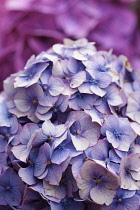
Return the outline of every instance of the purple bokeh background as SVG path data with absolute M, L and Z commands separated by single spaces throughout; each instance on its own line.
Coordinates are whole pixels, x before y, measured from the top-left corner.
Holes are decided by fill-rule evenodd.
M 46 51 L 49 48 L 55 43 L 61 43 L 65 37 L 68 37 L 75 40 L 76 39 L 86 37 L 90 41 L 95 41 L 97 49 L 102 50 L 109 50 L 111 47 L 117 55 L 122 54 L 126 55 L 130 60 L 134 69 L 139 71 L 140 67 L 140 34 L 139 19 L 140 1 L 132 0 L 77 0 L 10 0 L 1 0 L 0 5 L 0 68 L 0 90 L 2 90 L 2 84 L 4 79 L 12 73 L 23 69 L 28 58 L 33 54 L 37 54 L 44 50 Z

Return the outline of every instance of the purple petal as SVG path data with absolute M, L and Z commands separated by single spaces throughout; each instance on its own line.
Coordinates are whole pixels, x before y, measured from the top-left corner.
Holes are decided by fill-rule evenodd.
M 34 170 L 32 166 L 28 166 L 27 168 L 20 168 L 18 174 L 19 172 L 19 175 L 24 182 L 30 185 L 36 184 L 37 182 L 37 178 L 34 177 Z
M 111 86 L 111 85 L 107 88 L 106 89 L 108 96 L 107 100 L 109 104 L 113 106 L 117 106 L 123 103 L 123 101 L 120 94 L 119 90 L 114 86 Z
M 78 88 L 78 89 L 80 92 L 81 93 L 93 94 L 92 93 L 92 92 L 90 88 L 92 86 L 90 84 L 85 82 L 86 83 L 81 84 Z
M 91 150 L 91 155 L 93 159 L 98 160 L 106 160 L 108 156 L 108 152 L 109 148 L 108 146 L 109 146 L 107 141 L 105 140 L 100 140 L 97 142 L 98 143 L 94 145 Z
M 106 116 L 105 119 L 105 124 L 104 122 L 101 128 L 101 132 L 105 137 L 106 133 L 106 130 L 111 131 L 115 130 L 114 129 L 114 128 L 118 128 L 119 126 L 119 119 L 116 117 L 112 115 L 113 116 Z
M 115 138 L 114 134 L 111 132 L 107 130 L 106 132 L 107 140 L 111 143 L 114 148 L 118 148 L 120 144 L 120 140 L 117 138 Z M 125 147 L 124 146 L 124 148 L 125 148 Z
M 86 79 L 86 72 L 85 71 L 81 71 L 79 72 L 72 77 L 71 79 L 70 86 L 71 88 L 75 88 L 81 85 Z
M 27 88 L 27 92 L 26 92 L 29 98 L 30 97 L 32 99 L 36 99 L 38 101 L 42 100 L 44 96 L 44 93 L 41 87 L 38 83 L 35 84 Z
M 55 128 L 55 137 L 60 137 L 63 133 L 64 135 L 64 133 L 66 130 L 66 126 L 64 125 L 57 125 Z
M 4 152 L 5 150 L 5 146 L 6 148 L 7 143 L 6 139 L 1 135 L 0 136 L 0 152 Z
M 95 94 L 101 97 L 103 97 L 106 93 L 107 92 L 96 85 L 91 85 L 90 88 L 91 91 Z
M 5 191 L 4 187 L 1 187 L 0 185 L 0 205 L 7 205 L 7 202 L 5 200 Z
M 89 143 L 85 137 L 79 136 L 75 136 L 71 134 L 71 137 L 73 144 L 77 151 L 81 151 L 87 149 L 89 145 Z
M 105 203 L 107 205 L 111 204 L 113 200 L 114 196 L 115 198 L 116 191 L 112 190 L 109 190 L 103 187 L 97 186 L 96 187 L 91 189 L 90 194 L 91 197 L 93 201 L 97 203 L 98 204 L 103 205 Z
M 43 186 L 45 191 L 45 195 L 46 195 L 59 199 L 63 199 L 66 195 L 66 191 L 65 187 L 61 185 L 59 186 L 52 185 L 48 184 L 44 179 L 43 184 Z
M 55 132 L 55 125 L 53 123 L 52 124 L 50 120 L 45 121 L 42 125 L 42 129 L 43 133 L 47 136 L 53 136 Z
M 64 85 L 62 81 L 58 78 L 50 77 L 49 82 L 49 91 L 52 96 L 57 96 L 61 94 L 64 89 Z
M 34 166 L 34 176 L 38 177 L 41 176 L 44 172 L 47 166 L 47 161 L 50 161 L 50 157 L 51 153 L 49 144 L 45 143 L 40 147 L 39 151 L 38 156 L 35 161 Z
M 27 148 L 27 145 L 19 145 L 12 147 L 12 149 L 11 150 L 16 158 L 26 163 L 30 152 L 31 148 Z
M 21 193 L 19 189 L 12 189 L 11 191 L 7 191 L 5 194 L 5 200 L 7 203 L 8 204 L 12 206 L 19 206 L 21 201 Z
M 28 123 L 26 124 L 25 124 L 22 130 L 21 130 L 19 138 L 20 138 L 20 142 L 23 144 L 28 144 L 29 141 L 31 137 L 34 132 L 35 131 L 39 129 L 39 128 L 36 124 L 32 123 Z
M 46 181 L 50 184 L 55 185 L 59 185 L 59 183 L 62 177 L 62 170 L 60 166 L 59 165 L 55 165 L 53 164 L 48 168 L 48 172 L 45 178 L 44 177 L 45 181 Z
M 94 174 L 97 174 L 97 176 L 101 176 L 99 175 L 105 176 L 107 171 L 106 168 L 105 168 L 102 166 L 90 160 L 87 160 L 83 165 L 81 170 L 80 173 L 82 179 L 88 181 L 93 179 L 94 178 Z
M 140 167 L 140 163 L 139 158 L 140 160 L 140 154 L 138 153 L 136 154 L 132 154 L 126 157 L 121 160 L 120 168 L 119 173 L 120 171 L 121 183 L 121 188 L 127 189 L 130 190 L 139 190 L 140 186 L 140 180 L 139 176 L 137 177 L 136 174 L 137 172 L 139 175 Z M 134 177 L 139 178 L 138 179 L 138 180 L 133 179 L 133 178 L 131 174 L 131 171 Z M 136 172 L 135 175 L 133 172 Z
M 95 108 L 93 106 L 93 108 L 89 110 L 85 110 L 85 113 L 89 114 L 91 116 L 92 120 L 92 122 L 96 122 L 100 124 L 101 126 L 103 123 L 104 119 L 104 115 Z
M 3 99 L 3 101 L 0 101 L 0 117 L 1 115 L 0 120 L 0 126 L 2 126 L 11 127 L 13 123 L 13 119 L 14 120 L 12 116 L 11 117 L 7 107 L 6 103 Z
M 25 112 L 29 111 L 31 109 L 32 105 L 31 99 L 28 97 L 25 89 L 22 89 L 18 90 L 17 94 L 15 96 L 14 101 L 16 106 L 20 111 Z
M 77 179 L 78 176 L 80 172 L 81 168 L 84 163 L 84 159 L 83 155 L 80 155 L 78 156 L 73 159 L 74 161 L 74 163 L 72 163 L 72 173 L 75 179 Z
M 85 200 L 86 199 L 89 197 L 90 193 L 90 191 L 93 187 L 93 181 L 92 180 L 86 181 L 82 179 L 79 177 L 77 179 L 77 185 L 80 190 L 79 191 L 80 198 Z
M 99 72 L 96 76 L 97 81 L 98 79 L 98 85 L 100 88 L 104 88 L 108 87 L 112 80 L 112 77 L 105 73 L 100 72 L 100 74 Z
M 51 159 L 52 162 L 59 165 L 60 164 L 67 159 L 70 155 L 70 150 L 63 148 L 65 149 L 58 149 L 53 152 Z

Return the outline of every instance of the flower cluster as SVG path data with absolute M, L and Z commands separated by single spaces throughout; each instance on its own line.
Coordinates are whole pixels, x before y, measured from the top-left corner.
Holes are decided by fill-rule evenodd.
M 140 44 L 140 31 L 138 23 L 139 21 L 139 0 L 71 0 L 20 0 L 1 0 L 0 7 L 0 62 L 1 69 L 0 86 L 0 90 L 2 90 L 2 82 L 9 74 L 20 70 L 24 68 L 24 65 L 28 58 L 33 54 L 37 55 L 42 51 L 47 49 L 57 42 L 62 43 L 63 38 L 67 37 L 73 39 L 77 39 L 86 37 L 91 41 L 96 41 L 98 50 L 109 50 L 111 47 L 117 55 L 122 54 L 128 57 L 131 61 L 134 68 L 139 70 Z
M 118 57 L 111 53 L 113 51 L 97 51 L 93 43 L 89 42 L 85 39 L 80 39 L 76 41 L 65 39 L 63 44 L 56 44 L 47 51 L 40 53 L 37 57 L 33 56 L 28 60 L 23 71 L 16 73 L 12 75 L 4 81 L 4 90 L 0 96 L 0 201 L 1 209 L 28 210 L 54 210 L 58 209 L 63 210 L 83 210 L 98 209 L 107 210 L 130 209 L 139 210 L 140 204 L 140 104 L 140 78 L 132 69 L 128 59 L 122 55 Z

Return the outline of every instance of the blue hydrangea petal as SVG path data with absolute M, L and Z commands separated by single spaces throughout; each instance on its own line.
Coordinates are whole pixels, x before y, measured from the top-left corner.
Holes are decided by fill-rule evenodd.
M 85 137 L 79 136 L 75 136 L 71 134 L 71 137 L 73 144 L 75 147 L 77 151 L 82 151 L 88 148 L 89 144 L 89 143 Z
M 30 152 L 31 148 L 27 148 L 27 145 L 16 145 L 18 146 L 13 146 L 11 150 L 15 157 L 20 160 L 26 163 Z
M 62 81 L 58 78 L 55 78 L 51 76 L 49 80 L 48 86 L 49 90 L 49 92 L 52 96 L 56 96 L 60 95 L 63 91 L 64 89 L 64 85 Z
M 97 144 L 94 145 L 91 150 L 91 155 L 93 159 L 97 160 L 101 160 L 105 161 L 107 159 L 108 155 L 109 146 L 107 141 L 105 140 L 98 140 Z
M 58 199 L 63 199 L 66 195 L 66 190 L 64 186 L 63 185 L 55 186 L 57 185 L 52 185 L 48 184 L 48 182 L 44 180 L 43 182 L 43 186 L 45 191 L 45 195 L 57 198 Z
M 81 71 L 79 72 L 73 76 L 72 76 L 71 80 L 70 85 L 71 88 L 75 88 L 81 85 L 86 79 L 86 72 L 85 71 Z
M 19 175 L 24 182 L 30 185 L 33 185 L 37 183 L 37 179 L 38 178 L 34 177 L 34 168 L 31 166 L 26 167 L 28 168 L 20 168 L 18 172 Z
M 51 159 L 52 162 L 59 165 L 60 164 L 64 161 L 70 156 L 70 152 L 72 152 L 68 149 L 64 149 L 66 148 L 60 149 L 59 148 L 53 152 Z
M 105 188 L 99 187 L 101 186 L 96 186 L 96 187 L 91 189 L 90 194 L 91 197 L 93 201 L 97 203 L 98 204 L 102 205 L 104 204 L 108 205 L 112 203 L 114 196 L 115 198 L 116 191 L 114 190 L 109 190 Z

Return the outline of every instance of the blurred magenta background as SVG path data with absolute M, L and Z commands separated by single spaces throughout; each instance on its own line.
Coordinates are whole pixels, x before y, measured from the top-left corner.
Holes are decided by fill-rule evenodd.
M 0 3 L 0 90 L 2 90 L 2 84 L 4 79 L 10 74 L 23 69 L 27 60 L 32 54 L 36 55 L 42 51 L 47 49 L 55 43 L 62 43 L 64 38 L 70 38 L 74 40 L 85 37 L 90 41 L 95 41 L 97 49 L 104 50 L 108 50 L 112 48 L 114 53 L 126 55 L 130 60 L 134 69 L 136 70 L 140 70 L 140 0 L 136 1 L 137 0 L 1 0 Z

